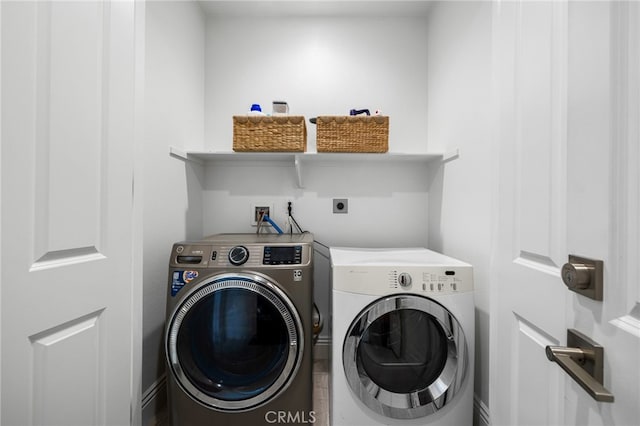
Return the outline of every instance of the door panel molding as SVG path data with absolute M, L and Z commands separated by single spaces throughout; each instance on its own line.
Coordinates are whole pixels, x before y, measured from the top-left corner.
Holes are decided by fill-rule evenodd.
M 628 315 L 624 315 L 613 319 L 610 323 L 614 326 L 620 329 L 629 333 L 639 339 L 640 339 L 640 303 L 636 303 L 634 307 L 630 311 Z
M 559 269 L 566 257 L 565 236 L 562 230 L 566 217 L 563 195 L 566 190 L 566 171 L 564 166 L 566 156 L 567 60 L 567 5 L 561 2 L 535 3 L 518 1 L 517 6 L 517 32 L 515 44 L 514 91 L 516 161 L 518 166 L 515 170 L 516 192 L 515 202 L 516 222 L 514 249 L 516 264 L 559 276 Z
M 101 237 L 106 224 L 102 217 L 106 208 L 105 183 L 105 152 L 106 142 L 109 66 L 107 53 L 109 48 L 108 2 L 67 3 L 63 2 L 37 2 L 36 6 L 37 21 L 35 67 L 35 139 L 34 260 L 57 258 L 66 253 L 72 254 L 66 263 L 73 263 L 76 259 L 75 250 L 93 246 L 100 252 Z
M 563 424 L 560 415 L 560 399 L 562 382 L 559 372 L 544 359 L 539 356 L 540 351 L 544 351 L 546 345 L 556 345 L 560 342 L 555 338 L 525 319 L 515 313 L 512 342 L 513 346 L 511 352 L 514 357 L 514 373 L 512 377 L 512 385 L 511 406 L 515 408 L 512 412 L 511 424 Z M 530 404 L 537 399 L 546 401 L 540 404 Z
M 559 267 L 552 259 L 547 256 L 521 251 L 518 257 L 514 261 L 516 264 L 554 276 L 559 276 Z
M 85 262 L 101 260 L 107 258 L 103 254 L 99 253 L 97 248 L 93 246 L 89 247 L 83 247 L 65 250 L 54 251 L 48 252 L 39 259 L 34 262 L 30 267 L 29 272 L 41 271 L 47 269 L 71 265 Z
M 76 424 L 95 425 L 103 423 L 105 408 L 104 376 L 105 372 L 104 359 L 104 337 L 102 321 L 104 309 L 103 309 L 70 321 L 29 337 L 32 349 L 32 389 L 31 393 L 33 424 Z M 59 407 L 66 404 L 72 396 L 76 408 L 71 412 L 64 412 L 62 419 Z M 73 358 L 68 355 L 74 353 Z
M 640 338 L 640 263 L 636 261 L 640 256 L 640 153 L 640 7 L 636 2 L 617 2 L 612 5 L 612 69 L 611 82 L 612 90 L 611 163 L 612 177 L 610 185 L 611 203 L 610 207 L 612 256 L 610 261 L 608 279 L 614 285 L 605 287 L 605 296 L 612 301 L 611 324 Z

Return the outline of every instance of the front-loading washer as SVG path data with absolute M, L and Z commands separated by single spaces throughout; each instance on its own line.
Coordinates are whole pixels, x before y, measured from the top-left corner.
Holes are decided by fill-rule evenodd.
M 334 248 L 330 249 L 332 272 L 332 311 L 331 414 L 333 426 L 411 425 L 458 426 L 472 425 L 474 352 L 474 304 L 472 266 L 466 263 L 423 248 L 391 249 Z
M 170 258 L 165 343 L 170 423 L 174 426 L 216 424 L 225 425 L 308 424 L 315 420 L 312 404 L 313 272 L 313 235 L 306 234 L 219 234 L 194 242 L 181 242 L 173 245 Z

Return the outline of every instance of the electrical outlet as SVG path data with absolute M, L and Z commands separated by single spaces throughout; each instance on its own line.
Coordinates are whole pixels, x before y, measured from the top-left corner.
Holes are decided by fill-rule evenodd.
M 333 213 L 338 214 L 344 214 L 348 213 L 348 199 L 333 199 Z
M 257 202 L 251 204 L 250 213 L 250 224 L 253 226 L 257 226 L 260 218 L 261 213 L 265 214 L 271 218 L 274 211 L 273 204 L 264 202 Z M 271 226 L 267 221 L 263 221 L 262 226 Z

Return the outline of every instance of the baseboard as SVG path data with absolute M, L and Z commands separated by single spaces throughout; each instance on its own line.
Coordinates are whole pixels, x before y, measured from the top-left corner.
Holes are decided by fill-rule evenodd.
M 145 390 L 142 396 L 142 425 L 144 426 L 157 424 L 157 416 L 165 409 L 167 401 L 166 380 L 166 375 L 163 375 L 155 381 L 150 387 Z
M 490 421 L 489 410 L 485 403 L 481 400 L 475 395 L 474 396 L 473 424 L 475 426 L 490 426 Z

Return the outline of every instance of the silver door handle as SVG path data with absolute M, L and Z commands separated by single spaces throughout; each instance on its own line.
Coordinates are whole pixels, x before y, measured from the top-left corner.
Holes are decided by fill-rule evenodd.
M 594 399 L 601 402 L 614 402 L 614 395 L 603 386 L 603 368 L 604 348 L 576 330 L 571 329 L 567 331 L 567 347 L 555 346 L 546 346 L 545 350 L 547 358 L 551 361 L 556 362 L 565 371 Z
M 603 261 L 586 258 L 574 255 L 568 255 L 568 262 L 563 265 L 561 271 L 561 277 L 568 289 L 582 295 L 598 301 L 603 301 Z

